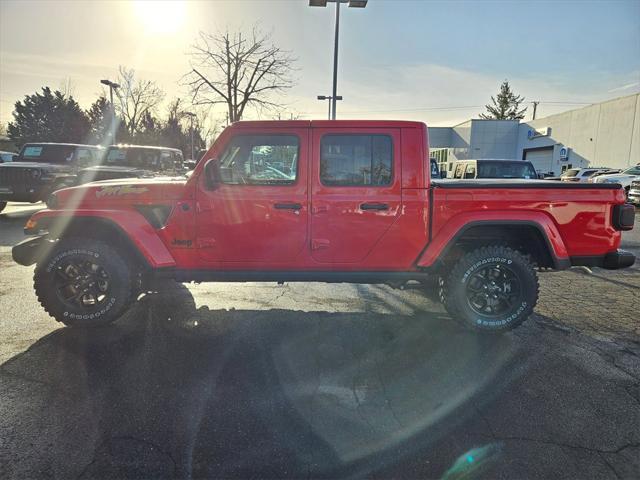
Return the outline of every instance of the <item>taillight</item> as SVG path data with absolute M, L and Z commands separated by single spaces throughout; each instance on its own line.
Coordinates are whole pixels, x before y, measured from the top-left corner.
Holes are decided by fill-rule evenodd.
M 628 203 L 623 204 L 614 206 L 613 210 L 612 221 L 613 226 L 618 230 L 625 231 L 632 230 L 634 225 L 635 217 L 635 207 Z

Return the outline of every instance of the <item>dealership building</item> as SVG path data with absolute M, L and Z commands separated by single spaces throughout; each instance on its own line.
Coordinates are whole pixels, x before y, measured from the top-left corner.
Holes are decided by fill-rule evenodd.
M 432 158 L 436 158 L 442 170 L 446 170 L 451 175 L 454 161 L 468 159 L 515 159 L 531 161 L 538 172 L 558 175 L 569 168 L 592 167 L 607 167 L 622 169 L 640 163 L 640 94 L 635 94 L 530 121 L 472 119 L 452 127 L 429 127 L 429 140 Z

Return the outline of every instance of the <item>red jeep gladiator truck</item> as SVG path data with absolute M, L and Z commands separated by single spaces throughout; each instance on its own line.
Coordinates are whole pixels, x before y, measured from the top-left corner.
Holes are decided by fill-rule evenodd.
M 579 265 L 619 269 L 634 264 L 634 255 L 618 250 L 622 231 L 633 228 L 634 211 L 620 185 L 526 180 L 444 180 L 431 178 L 426 124 L 418 122 L 394 121 L 242 121 L 227 127 L 188 179 L 128 179 L 97 182 L 57 191 L 48 199 L 48 208 L 33 215 L 24 227 L 26 235 L 37 235 L 13 247 L 13 259 L 24 266 L 36 263 L 34 278 L 35 293 L 46 312 L 69 326 L 103 325 L 116 319 L 160 277 L 184 281 L 236 281 L 385 283 L 397 287 L 417 281 L 437 289 L 451 317 L 479 331 L 504 331 L 518 326 L 532 313 L 538 297 L 537 270 L 559 270 Z

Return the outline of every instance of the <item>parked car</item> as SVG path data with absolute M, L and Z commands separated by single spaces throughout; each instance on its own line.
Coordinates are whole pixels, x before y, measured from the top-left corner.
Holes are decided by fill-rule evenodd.
M 640 179 L 632 181 L 629 189 L 627 197 L 629 202 L 637 206 L 640 206 Z
M 569 169 L 563 173 L 560 177 L 560 181 L 581 182 L 587 182 L 591 178 L 600 175 L 610 173 L 614 170 L 609 168 L 603 167 L 599 167 L 597 168 L 575 168 Z
M 634 264 L 635 256 L 618 250 L 622 231 L 633 228 L 634 213 L 619 185 L 523 180 L 458 180 L 432 179 L 424 123 L 405 121 L 257 121 L 235 123 L 225 129 L 189 179 L 163 177 L 96 182 L 56 191 L 49 208 L 32 215 L 25 227 L 25 234 L 36 236 L 12 247 L 13 260 L 22 265 L 36 264 L 33 287 L 42 306 L 51 316 L 69 326 L 98 326 L 114 321 L 159 279 L 170 278 L 179 281 L 311 281 L 365 283 L 385 283 L 397 288 L 415 280 L 425 285 L 439 285 L 439 295 L 452 318 L 475 330 L 498 332 L 518 327 L 532 312 L 538 299 L 537 268 L 558 270 L 581 264 L 619 270 Z
M 616 183 L 621 185 L 628 192 L 631 186 L 631 182 L 637 179 L 640 179 L 640 163 L 619 173 L 611 174 L 605 174 L 597 176 L 592 179 L 592 183 L 600 184 L 605 183 Z
M 83 169 L 78 174 L 78 185 L 94 181 L 109 180 L 121 178 L 138 178 L 162 175 L 181 175 L 185 173 L 186 169 L 183 164 L 183 156 L 181 150 L 172 148 L 152 146 L 128 145 L 113 145 L 108 148 L 101 164 Z
M 7 201 L 24 202 L 38 202 L 46 199 L 50 193 L 58 189 L 75 184 L 78 170 L 82 168 L 99 162 L 101 158 L 101 147 L 91 145 L 56 143 L 27 143 L 22 148 L 17 157 L 11 162 L 0 164 L 0 211 L 5 208 Z
M 17 153 L 4 151 L 0 151 L 0 164 L 3 163 L 8 163 L 14 161 L 15 159 L 18 155 Z
M 471 179 L 475 178 L 496 179 L 538 179 L 538 175 L 535 170 L 531 162 L 527 161 L 519 160 L 487 159 L 480 159 L 478 160 L 459 160 L 454 163 L 453 176 L 454 179 Z

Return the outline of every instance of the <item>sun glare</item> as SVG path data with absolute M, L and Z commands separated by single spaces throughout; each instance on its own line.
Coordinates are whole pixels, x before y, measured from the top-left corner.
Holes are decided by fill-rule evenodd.
M 162 0 L 135 0 L 133 4 L 136 20 L 143 28 L 145 32 L 153 34 L 173 34 L 179 31 L 183 26 L 186 15 L 186 1 Z

